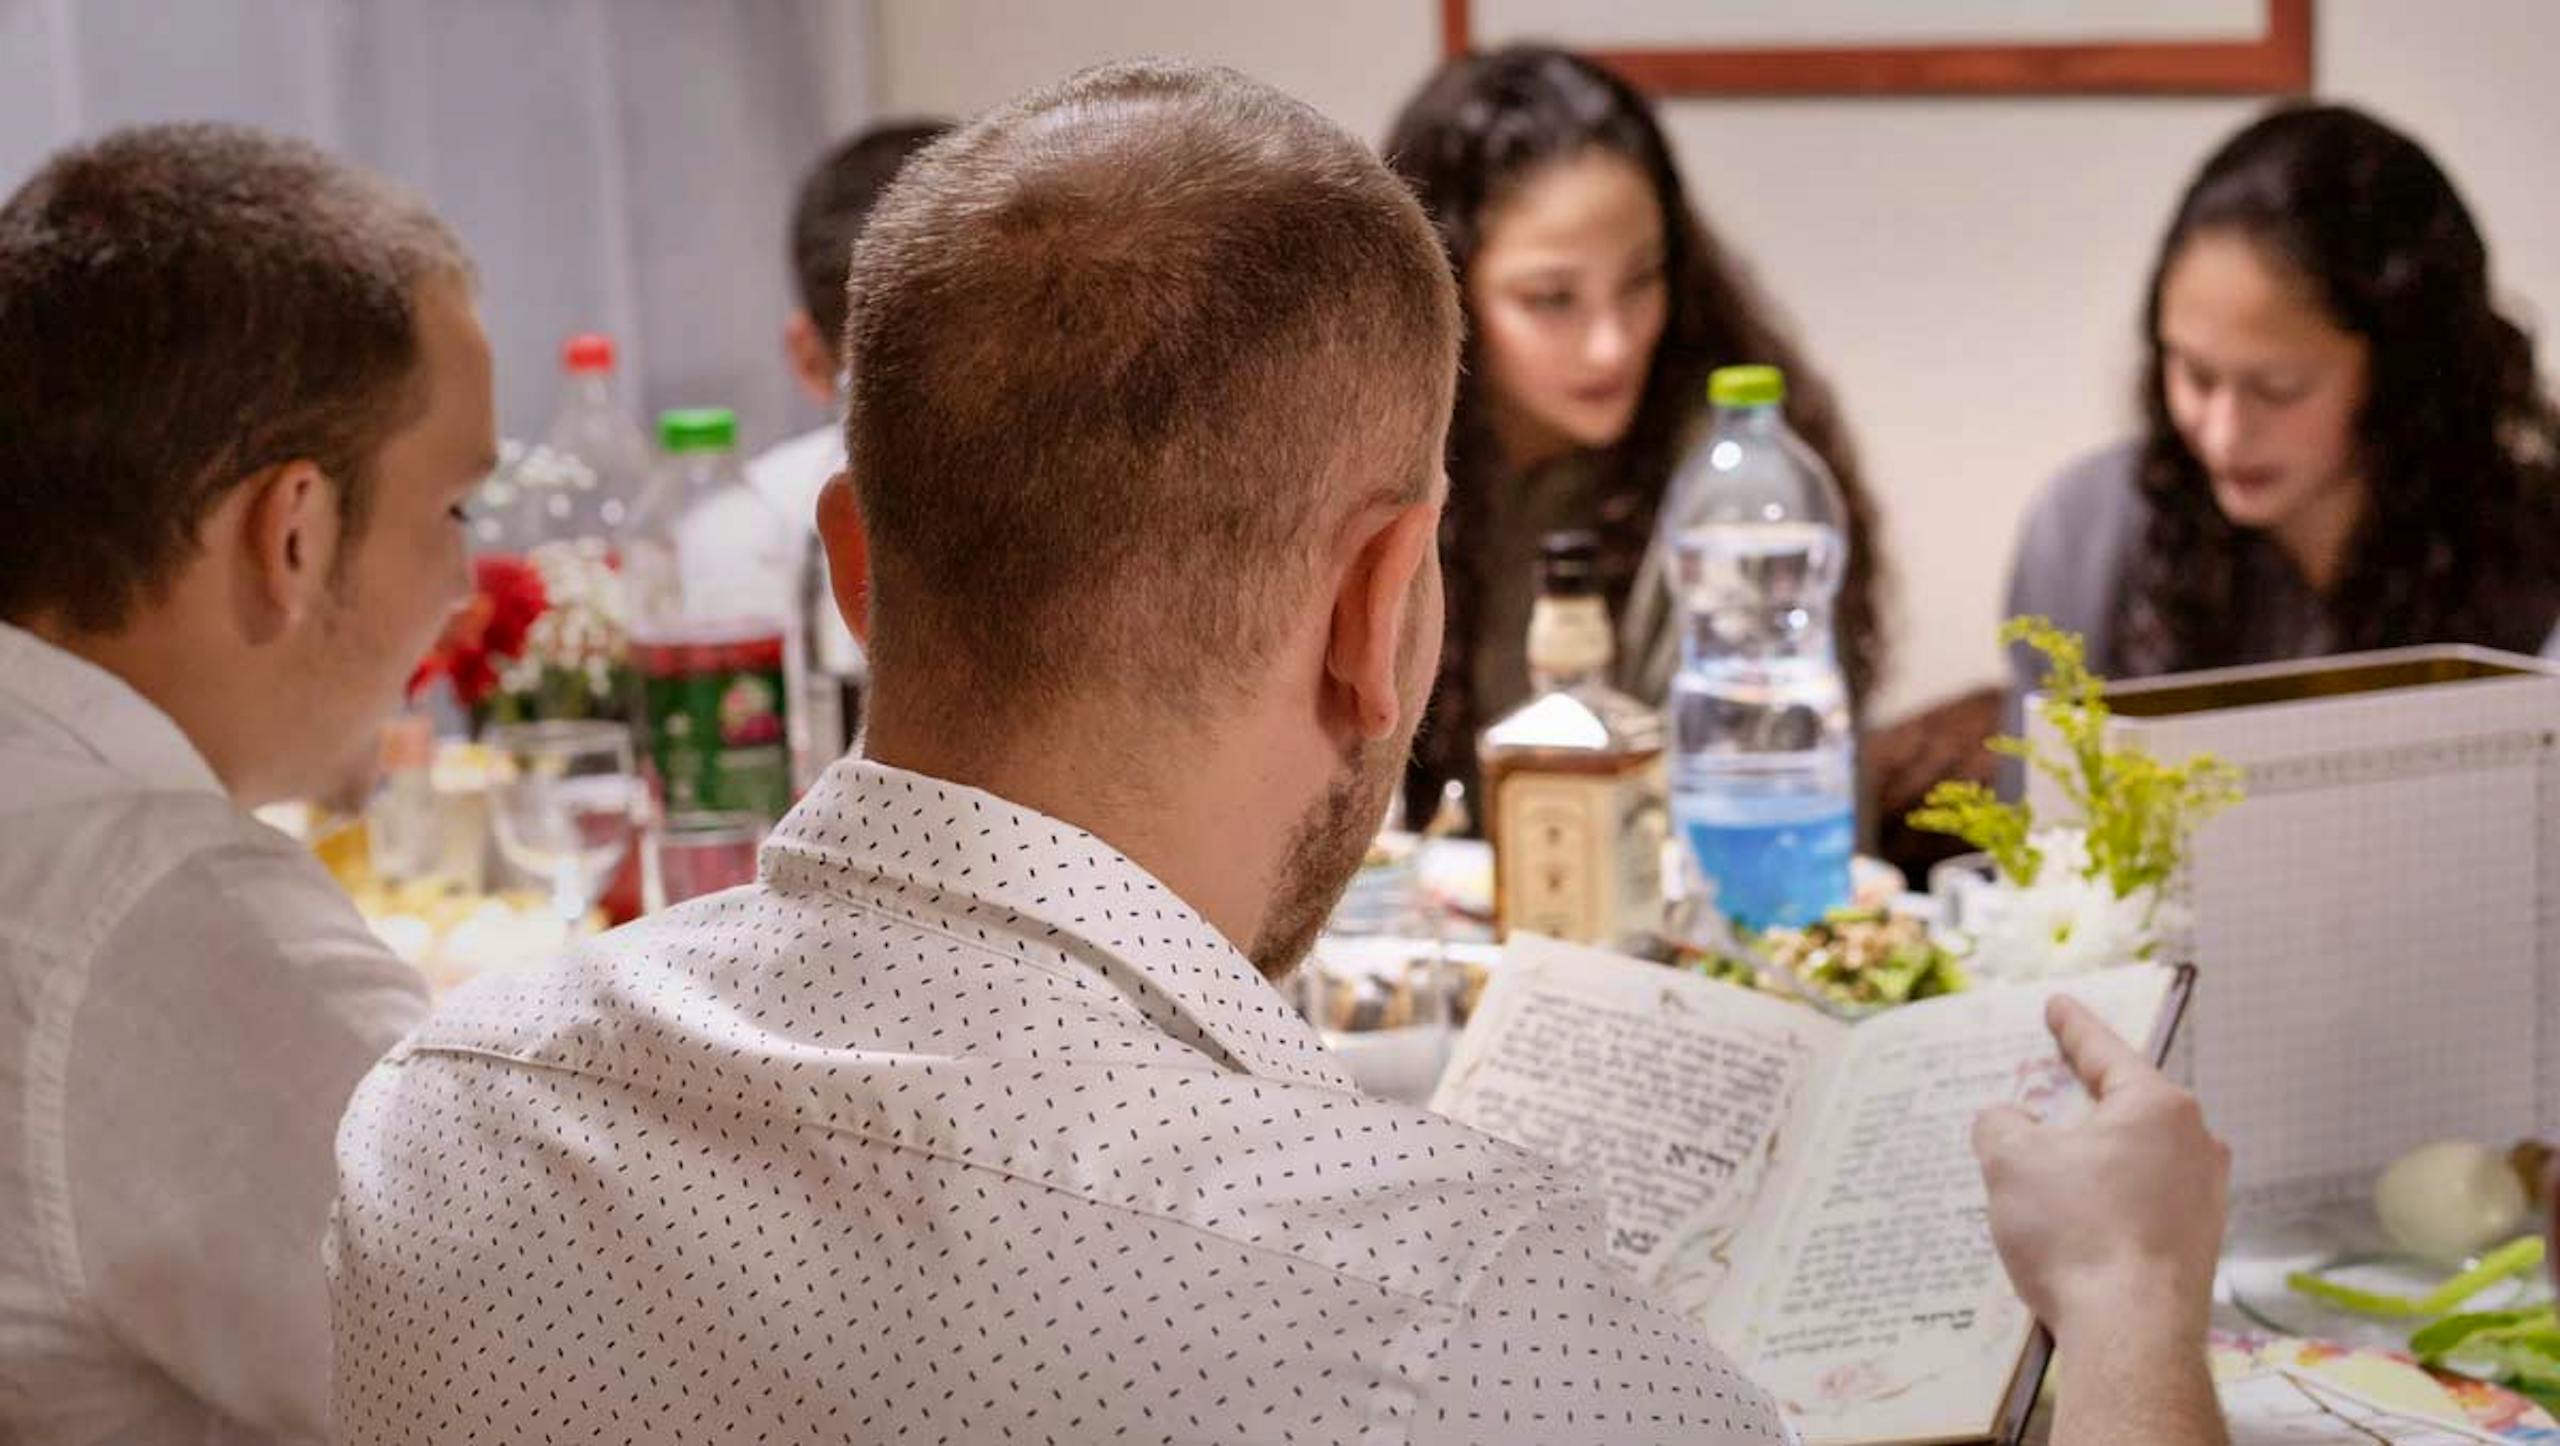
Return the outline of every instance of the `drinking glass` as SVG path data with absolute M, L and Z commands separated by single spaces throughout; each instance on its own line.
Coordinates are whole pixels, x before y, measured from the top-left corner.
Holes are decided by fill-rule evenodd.
M 500 851 L 513 866 L 543 880 L 550 887 L 553 907 L 572 929 L 581 925 L 632 844 L 643 815 L 644 786 L 637 775 L 628 727 L 600 720 L 555 720 L 501 726 L 490 730 L 487 742 L 497 756 L 497 777 L 491 788 L 491 815 Z

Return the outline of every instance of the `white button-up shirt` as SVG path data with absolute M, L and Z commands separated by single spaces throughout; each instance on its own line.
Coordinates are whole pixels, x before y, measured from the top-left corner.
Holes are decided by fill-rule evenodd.
M 1773 1408 L 1685 1323 L 1638 1297 L 1604 1259 L 1600 1202 L 1527 1153 L 1423 1110 L 1361 1097 L 1309 1028 L 1231 945 L 1150 875 L 1090 835 L 974 790 L 852 760 L 834 766 L 765 848 L 762 880 L 602 937 L 540 975 L 487 979 L 456 996 L 360 1086 L 339 1139 L 341 1205 L 332 1238 L 342 1438 L 362 1443 L 480 1440 L 1338 1442 L 1774 1440 Z
M 237 809 L 178 726 L 118 678 L 23 631 L 0 624 L 0 1442 L 185 1444 L 318 1438 L 326 1427 L 329 1335 L 321 1245 L 331 1193 L 330 1144 L 346 1097 L 366 1068 L 425 1012 L 423 982 L 379 944 L 309 852 Z

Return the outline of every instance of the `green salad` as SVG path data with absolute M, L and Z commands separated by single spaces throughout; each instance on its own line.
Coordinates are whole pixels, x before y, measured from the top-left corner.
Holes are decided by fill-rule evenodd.
M 1878 907 L 1839 910 L 1804 928 L 1775 928 L 1759 934 L 1753 942 L 1771 966 L 1783 970 L 1801 990 L 1851 1011 L 1870 1011 L 1964 990 L 1968 983 L 1957 956 L 1934 939 L 1923 921 Z M 1685 961 L 1711 977 L 1770 992 L 1771 984 L 1748 959 L 1701 955 Z
M 2560 1318 L 2551 1304 L 2493 1311 L 2465 1311 L 2460 1308 L 2493 1284 L 2538 1274 L 2547 1259 L 2542 1237 L 2523 1237 L 2487 1253 L 2474 1265 L 2422 1296 L 2391 1295 L 2342 1285 L 2307 1271 L 2288 1276 L 2290 1289 L 2341 1310 L 2377 1319 L 2418 1322 L 2409 1339 L 2409 1350 L 2422 1364 L 2503 1384 L 2554 1408 L 2560 1408 Z

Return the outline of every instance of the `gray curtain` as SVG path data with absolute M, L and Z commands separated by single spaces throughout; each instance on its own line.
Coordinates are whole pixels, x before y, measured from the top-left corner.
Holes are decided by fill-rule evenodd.
M 822 418 L 789 384 L 777 339 L 791 296 L 783 232 L 797 174 L 867 109 L 869 0 L 0 0 L 0 190 L 12 189 L 58 145 L 130 123 L 178 119 L 237 120 L 305 137 L 395 176 L 424 194 L 464 238 L 482 274 L 482 307 L 496 354 L 500 428 L 511 437 L 539 436 L 554 405 L 559 340 L 577 330 L 607 330 L 621 345 L 626 389 L 635 408 L 734 405 L 750 447 L 814 425 Z

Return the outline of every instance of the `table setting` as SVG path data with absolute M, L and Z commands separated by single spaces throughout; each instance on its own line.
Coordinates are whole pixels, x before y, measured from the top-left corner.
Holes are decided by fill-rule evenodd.
M 2021 623 L 2012 635 L 2048 652 L 2056 672 L 2029 738 L 2001 743 L 2038 768 L 2047 786 L 2013 802 L 1975 784 L 1947 784 L 1913 820 L 1973 846 L 1918 881 L 1863 855 L 1851 859 L 1846 901 L 1813 919 L 1750 929 L 1725 916 L 1681 837 L 1659 832 L 1660 925 L 1640 936 L 1585 940 L 1854 1024 L 1936 998 L 2150 961 L 2211 957 L 2233 920 L 2198 916 L 2197 859 L 2216 860 L 2216 820 L 2245 813 L 2266 775 L 2199 751 L 2171 764 L 2126 736 L 2070 638 Z M 2484 1120 L 2476 1141 L 2444 1127 L 2412 1143 L 2403 1127 L 2279 1179 L 2242 1178 L 2217 1288 L 2210 1356 L 2238 1440 L 2560 1441 L 2548 1404 L 2560 1399 L 2560 1342 L 2540 1236 L 2549 1209 L 2527 1135 Z M 593 718 L 488 720 L 474 738 L 439 738 L 414 714 L 385 735 L 383 781 L 363 816 L 272 815 L 308 838 L 380 936 L 443 992 L 484 973 L 536 967 L 578 936 L 696 894 L 752 879 L 761 819 L 700 814 L 664 819 L 627 725 Z M 1454 783 L 1423 828 L 1382 830 L 1303 967 L 1283 986 L 1365 1093 L 1429 1105 L 1478 1004 L 1505 966 L 1501 838 L 1470 838 L 1469 799 Z M 2233 1043 L 2206 1030 L 2171 1058 L 2171 1073 L 2193 1086 L 2227 1085 Z
M 2172 1076 L 2203 1091 L 2211 1117 L 2218 1089 L 2250 1142 L 2309 1126 L 2285 1070 L 2291 1032 L 2252 991 L 2214 979 L 2256 968 L 2244 946 L 2255 930 L 2227 889 L 2198 882 L 2199 870 L 2239 868 L 2229 839 L 2308 788 L 2255 751 L 2236 764 L 2203 750 L 2162 762 L 2156 712 L 2140 702 L 2132 729 L 2110 712 L 2111 691 L 2081 665 L 2076 640 L 2022 621 L 2010 634 L 2046 652 L 2055 668 L 2028 738 L 2007 742 L 2043 779 L 2021 804 L 1966 784 L 1944 787 L 1914 822 L 1958 835 L 1977 851 L 1937 867 L 1917 890 L 1889 866 L 1857 859 L 1851 902 L 1812 923 L 1748 932 L 1697 927 L 1699 883 L 1673 838 L 1663 844 L 1664 926 L 1653 939 L 1595 941 L 1671 968 L 1694 970 L 1851 1021 L 1952 992 L 2064 976 L 2144 959 L 2197 960 L 2204 968 L 2197 1028 L 2169 1058 Z M 2212 1365 L 2238 1440 L 2560 1441 L 2560 1334 L 2552 1320 L 2539 1114 L 2466 1113 L 2467 1102 L 2383 1074 L 2388 1110 L 2314 1102 L 2361 1129 L 2321 1128 L 2326 1155 L 2267 1162 L 2263 1145 L 2241 1173 L 2213 1310 Z M 1298 1000 L 1365 1090 L 1427 1104 L 1454 1043 L 1502 962 L 1491 847 L 1440 830 L 1384 837 L 1298 982 Z M 2376 704 L 2332 676 L 2292 684 L 2242 679 L 2242 715 L 2263 734 L 2322 727 L 2321 713 Z M 2385 663 L 2407 686 L 2460 682 L 2459 665 Z M 2215 1019 L 2219 1000 L 2250 1015 Z

